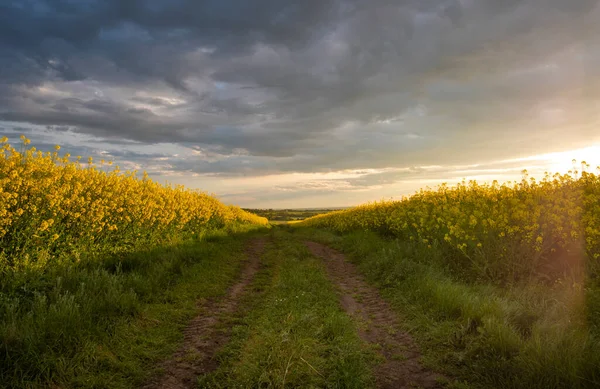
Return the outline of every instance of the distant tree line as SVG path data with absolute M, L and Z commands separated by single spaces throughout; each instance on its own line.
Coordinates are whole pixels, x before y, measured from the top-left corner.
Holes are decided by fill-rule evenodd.
M 302 220 L 316 215 L 321 214 L 327 213 L 333 211 L 333 209 L 313 209 L 309 210 L 287 209 L 244 209 L 244 210 L 266 218 L 272 221 L 285 221 Z

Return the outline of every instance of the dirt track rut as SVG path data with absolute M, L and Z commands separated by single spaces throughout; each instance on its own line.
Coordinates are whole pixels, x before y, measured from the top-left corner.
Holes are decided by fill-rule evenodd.
M 169 359 L 162 363 L 164 373 L 142 387 L 144 389 L 172 389 L 195 388 L 197 376 L 216 370 L 218 363 L 214 358 L 217 351 L 228 342 L 230 335 L 229 331 L 223 331 L 220 325 L 223 317 L 233 313 L 238 309 L 238 303 L 252 281 L 260 266 L 260 257 L 266 244 L 266 238 L 258 238 L 249 242 L 245 252 L 249 259 L 244 268 L 238 281 L 229 289 L 227 294 L 224 298 L 207 302 L 203 306 L 202 312 L 194 318 L 184 332 L 183 346 Z
M 360 275 L 355 265 L 347 261 L 343 255 L 335 250 L 316 242 L 304 242 L 313 255 L 323 258 L 329 278 L 337 285 L 341 293 L 340 298 L 341 304 L 348 314 L 359 322 L 359 335 L 365 341 L 379 348 L 378 352 L 382 355 L 384 360 L 374 371 L 377 387 L 387 389 L 412 388 L 442 388 L 438 380 L 441 376 L 424 368 L 419 361 L 420 355 L 417 345 L 408 333 L 401 331 L 397 317 L 390 307 L 381 297 L 376 289 L 368 285 Z

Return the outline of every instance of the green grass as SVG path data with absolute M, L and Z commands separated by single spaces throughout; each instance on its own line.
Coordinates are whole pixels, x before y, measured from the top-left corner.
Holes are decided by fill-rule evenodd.
M 239 230 L 236 236 L 219 233 L 204 237 L 203 241 L 191 242 L 123 256 L 115 256 L 48 268 L 44 274 L 22 275 L 20 280 L 7 281 L 0 293 L 0 387 L 19 388 L 48 387 L 54 385 L 61 387 L 134 388 L 156 371 L 151 367 L 172 353 L 182 341 L 182 330 L 190 318 L 198 312 L 197 300 L 221 296 L 236 277 L 244 256 L 242 249 L 246 234 Z
M 358 337 L 355 323 L 341 310 L 336 292 L 326 276 L 321 262 L 310 254 L 303 244 L 281 229 L 275 229 L 274 236 L 263 257 L 263 267 L 252 286 L 254 293 L 249 294 L 243 304 L 244 308 L 233 321 L 233 335 L 230 343 L 220 354 L 221 366 L 217 371 L 200 379 L 199 388 L 276 388 L 291 387 L 314 388 L 366 388 L 374 386 L 370 370 L 375 358 Z
M 452 276 L 452 272 L 446 267 L 440 251 L 417 244 L 383 238 L 373 233 L 359 232 L 336 236 L 326 230 L 293 229 L 297 235 L 326 243 L 345 252 L 371 283 L 377 286 L 385 297 L 404 318 L 407 329 L 415 335 L 421 346 L 426 365 L 446 373 L 464 383 L 459 387 L 486 388 L 600 388 L 600 340 L 598 328 L 598 286 L 590 279 L 585 286 L 567 283 L 550 286 L 532 282 L 500 287 L 484 283 L 468 283 Z
M 371 369 L 377 362 L 376 353 L 357 337 L 357 324 L 341 309 L 335 288 L 327 278 L 321 260 L 311 256 L 302 242 L 305 238 L 321 242 L 344 251 L 371 284 L 375 285 L 402 317 L 405 328 L 414 335 L 422 348 L 424 365 L 448 375 L 454 388 L 600 388 L 600 281 L 591 278 L 580 284 L 564 281 L 551 286 L 531 281 L 502 287 L 483 282 L 468 282 L 446 266 L 440 250 L 413 243 L 383 238 L 373 233 L 361 232 L 339 235 L 323 230 L 284 226 L 271 229 L 258 274 L 233 315 L 219 318 L 222 331 L 231 331 L 231 341 L 216 355 L 221 364 L 216 371 L 199 379 L 199 388 L 281 388 L 285 387 L 342 388 L 368 388 L 374 385 Z M 168 357 L 181 345 L 183 328 L 200 310 L 198 300 L 221 297 L 240 273 L 245 239 L 268 233 L 240 231 L 203 236 L 202 240 L 130 254 L 49 266 L 43 273 L 20 274 L 14 278 L 0 280 L 0 387 L 13 388 L 61 387 L 78 388 L 133 388 L 159 372 L 159 362 Z

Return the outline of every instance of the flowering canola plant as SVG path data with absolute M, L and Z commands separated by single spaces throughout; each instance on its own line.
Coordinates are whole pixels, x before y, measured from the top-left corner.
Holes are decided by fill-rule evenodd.
M 89 157 L 87 167 L 83 167 L 79 157 L 72 161 L 69 154 L 59 155 L 59 146 L 52 152 L 41 152 L 32 147 L 28 148 L 29 140 L 22 136 L 24 151 L 19 151 L 7 143 L 6 136 L 0 140 L 0 269 L 39 266 L 62 254 L 126 251 L 153 242 L 163 242 L 175 237 L 198 236 L 210 230 L 233 227 L 239 224 L 267 225 L 266 219 L 244 211 L 237 207 L 224 205 L 215 198 L 207 194 L 179 186 L 164 186 L 153 181 L 145 174 L 139 179 L 134 172 L 122 172 L 117 165 L 108 171 L 93 164 L 93 160 Z
M 440 247 L 448 264 L 479 279 L 514 280 L 531 276 L 559 277 L 561 272 L 585 271 L 586 265 L 598 270 L 600 259 L 600 175 L 586 172 L 569 175 L 547 174 L 541 182 L 529 177 L 524 170 L 524 179 L 519 182 L 480 184 L 474 181 L 463 182 L 454 187 L 444 184 L 434 189 L 423 189 L 411 196 L 398 201 L 386 201 L 366 204 L 354 208 L 316 216 L 305 220 L 302 226 L 325 227 L 340 232 L 368 230 L 416 243 L 425 248 Z

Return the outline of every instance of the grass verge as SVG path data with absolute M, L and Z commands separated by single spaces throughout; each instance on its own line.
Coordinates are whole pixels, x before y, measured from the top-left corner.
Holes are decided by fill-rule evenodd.
M 252 286 L 253 293 L 249 293 L 242 304 L 246 309 L 238 313 L 237 318 L 232 318 L 233 332 L 231 341 L 220 353 L 221 366 L 216 372 L 200 378 L 199 388 L 282 388 L 286 387 L 321 388 L 366 388 L 374 386 L 370 370 L 375 354 L 366 348 L 357 335 L 355 324 L 343 311 L 339 305 L 335 289 L 327 278 L 320 261 L 310 255 L 307 249 L 287 232 L 277 228 L 273 232 L 274 238 L 268 246 L 263 257 L 263 266 Z
M 371 283 L 377 286 L 388 301 L 403 315 L 407 329 L 415 335 L 421 346 L 426 365 L 455 377 L 462 383 L 454 386 L 480 388 L 600 388 L 600 342 L 597 317 L 593 302 L 598 290 L 590 281 L 585 287 L 577 284 L 558 284 L 552 287 L 534 283 L 523 283 L 503 288 L 487 284 L 469 284 L 452 277 L 448 269 L 443 267 L 439 251 L 409 242 L 385 239 L 373 233 L 361 232 L 339 235 L 323 230 L 299 228 L 293 230 L 297 234 L 335 247 L 346 253 Z
M 17 289 L 0 293 L 0 387 L 19 388 L 51 387 L 130 388 L 138 385 L 155 372 L 150 366 L 170 355 L 178 346 L 182 339 L 181 331 L 191 317 L 198 312 L 197 300 L 222 296 L 236 276 L 243 258 L 243 242 L 247 235 L 239 231 L 235 237 L 219 233 L 200 241 L 159 248 L 144 252 L 55 267 L 32 282 L 24 283 Z

